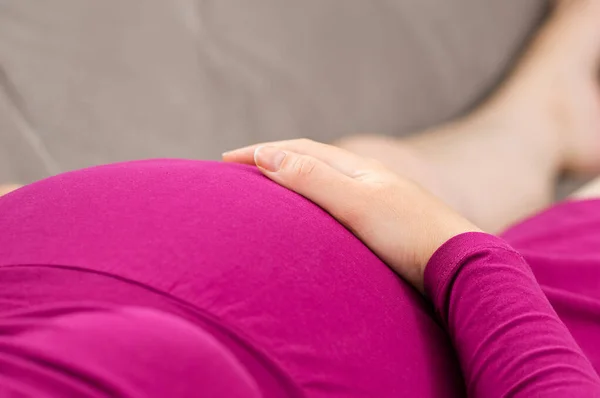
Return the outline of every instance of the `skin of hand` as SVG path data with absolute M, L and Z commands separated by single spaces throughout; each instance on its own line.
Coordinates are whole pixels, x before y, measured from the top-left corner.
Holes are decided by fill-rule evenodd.
M 417 184 L 390 171 L 377 161 L 361 157 L 337 147 L 303 139 L 254 145 L 224 153 L 223 161 L 256 165 L 262 173 L 275 182 L 305 197 L 320 206 L 352 232 L 399 275 L 420 291 L 424 291 L 423 282 L 425 266 L 436 250 L 452 237 L 468 232 L 482 231 Z
M 4 195 L 13 191 L 21 187 L 20 185 L 16 185 L 12 184 L 13 185 L 0 185 L 0 196 Z

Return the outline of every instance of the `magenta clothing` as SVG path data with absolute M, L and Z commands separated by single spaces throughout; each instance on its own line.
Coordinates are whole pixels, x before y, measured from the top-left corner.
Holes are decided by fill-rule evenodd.
M 0 396 L 111 396 L 134 397 L 162 396 L 243 397 L 445 397 L 544 396 L 600 396 L 600 348 L 596 343 L 600 334 L 600 201 L 564 203 L 514 227 L 501 239 L 483 234 L 465 234 L 451 240 L 436 252 L 426 269 L 426 290 L 433 306 L 395 275 L 354 236 L 314 204 L 266 179 L 251 167 L 185 160 L 152 160 L 102 166 L 59 175 L 28 186 L 0 198 Z
M 532 271 L 520 254 L 500 240 L 485 234 L 464 234 L 450 240 L 431 259 L 426 269 L 426 290 L 454 344 L 466 383 L 468 396 L 477 397 L 577 397 L 600 396 L 600 379 L 590 361 L 582 351 L 564 323 L 560 320 L 537 282 Z

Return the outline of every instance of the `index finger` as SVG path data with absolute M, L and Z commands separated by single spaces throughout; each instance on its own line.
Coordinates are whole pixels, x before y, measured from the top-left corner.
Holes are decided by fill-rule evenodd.
M 375 168 L 375 162 L 369 159 L 358 156 L 353 153 L 335 146 L 321 143 L 307 139 L 296 139 L 294 140 L 278 141 L 253 145 L 234 150 L 223 154 L 223 160 L 227 162 L 231 162 L 247 164 L 255 164 L 254 159 L 254 154 L 257 148 L 264 146 L 276 147 L 294 152 L 303 155 L 309 155 L 323 162 L 346 175 L 352 177 L 357 177 L 367 170 Z

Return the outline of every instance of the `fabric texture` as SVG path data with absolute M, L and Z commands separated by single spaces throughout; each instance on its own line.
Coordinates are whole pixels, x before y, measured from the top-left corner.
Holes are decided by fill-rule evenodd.
M 255 382 L 234 357 L 208 333 L 174 316 L 148 308 L 69 305 L 54 305 L 44 310 L 29 311 L 4 317 L 0 323 L 0 368 L 2 372 L 0 391 L 1 396 L 62 397 L 84 396 L 89 397 L 211 397 L 258 398 L 262 396 Z
M 434 255 L 427 266 L 425 276 L 426 291 L 451 338 L 459 358 L 469 397 L 600 397 L 600 378 L 564 323 L 559 318 L 537 282 L 530 268 L 520 254 L 500 239 L 484 233 L 468 233 L 456 237 L 445 243 Z
M 307 397 L 396 397 L 412 392 L 415 384 L 421 397 L 439 397 L 449 392 L 461 396 L 462 384 L 451 347 L 444 332 L 431 315 L 428 303 L 414 290 L 399 280 L 373 253 L 340 224 L 308 200 L 272 182 L 251 166 L 182 160 L 158 160 L 115 164 L 67 173 L 38 182 L 0 198 L 0 311 L 12 311 L 56 303 L 88 301 L 130 306 L 151 306 L 165 312 L 183 305 L 186 319 L 205 329 L 205 323 L 216 323 L 219 335 L 231 336 L 235 344 L 223 343 L 233 353 L 237 344 L 256 354 L 284 386 L 288 378 Z M 267 398 L 270 390 L 258 385 Z M 254 366 L 244 365 L 253 376 Z
M 14 347 L 1 352 L 3 374 L 29 375 L 29 387 L 61 392 L 70 386 L 90 388 L 98 396 L 107 396 L 106 390 L 144 394 L 153 383 L 168 389 L 157 374 L 165 364 L 152 362 L 152 358 L 167 357 L 172 350 L 201 351 L 171 354 L 180 368 L 171 369 L 174 378 L 184 376 L 190 385 L 175 384 L 171 386 L 209 392 L 211 370 L 197 365 L 197 356 L 215 354 L 232 367 L 229 385 L 238 392 L 268 397 L 306 396 L 311 397 L 462 397 L 468 391 L 484 394 L 515 390 L 514 382 L 546 355 L 533 353 L 522 362 L 506 363 L 506 346 L 516 334 L 526 342 L 542 342 L 558 349 L 551 357 L 573 367 L 566 380 L 577 381 L 589 376 L 591 386 L 600 362 L 595 340 L 600 322 L 600 290 L 592 288 L 600 279 L 600 255 L 597 244 L 600 231 L 600 201 L 577 202 L 560 205 L 509 230 L 504 236 L 526 259 L 560 317 L 559 321 L 522 258 L 498 238 L 465 236 L 442 247 L 428 268 L 427 285 L 438 313 L 415 291 L 393 274 L 368 248 L 316 205 L 266 179 L 250 166 L 181 160 L 153 160 L 108 165 L 67 173 L 41 181 L 0 198 L 0 330 L 10 330 L 0 347 Z M 494 315 L 510 321 L 515 297 L 528 297 L 526 311 L 532 311 L 549 330 L 537 335 L 529 320 L 511 323 L 497 345 L 489 336 Z M 8 377 L 0 379 L 0 392 L 23 387 Z M 115 328 L 98 328 L 96 335 L 79 333 L 104 320 Z M 125 363 L 146 363 L 140 374 L 130 375 Z M 42 335 L 48 346 L 29 345 L 30 334 Z M 181 346 L 159 337 L 183 332 Z M 119 351 L 83 349 L 97 341 Z M 151 341 L 150 360 L 139 355 L 146 343 Z M 143 334 L 127 351 L 129 333 Z M 165 334 L 158 332 L 163 326 L 146 326 L 166 317 Z M 505 365 L 502 372 L 494 372 L 495 358 Z M 521 391 L 536 391 L 525 388 L 536 380 L 526 378 Z M 560 373 L 561 368 L 552 368 L 549 375 Z

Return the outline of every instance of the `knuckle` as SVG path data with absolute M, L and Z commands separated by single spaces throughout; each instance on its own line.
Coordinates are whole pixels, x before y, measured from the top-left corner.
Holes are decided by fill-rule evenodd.
M 303 179 L 309 178 L 313 175 L 315 170 L 317 166 L 317 160 L 309 156 L 301 155 L 296 157 L 290 162 L 289 166 L 289 170 L 291 174 L 295 177 Z

